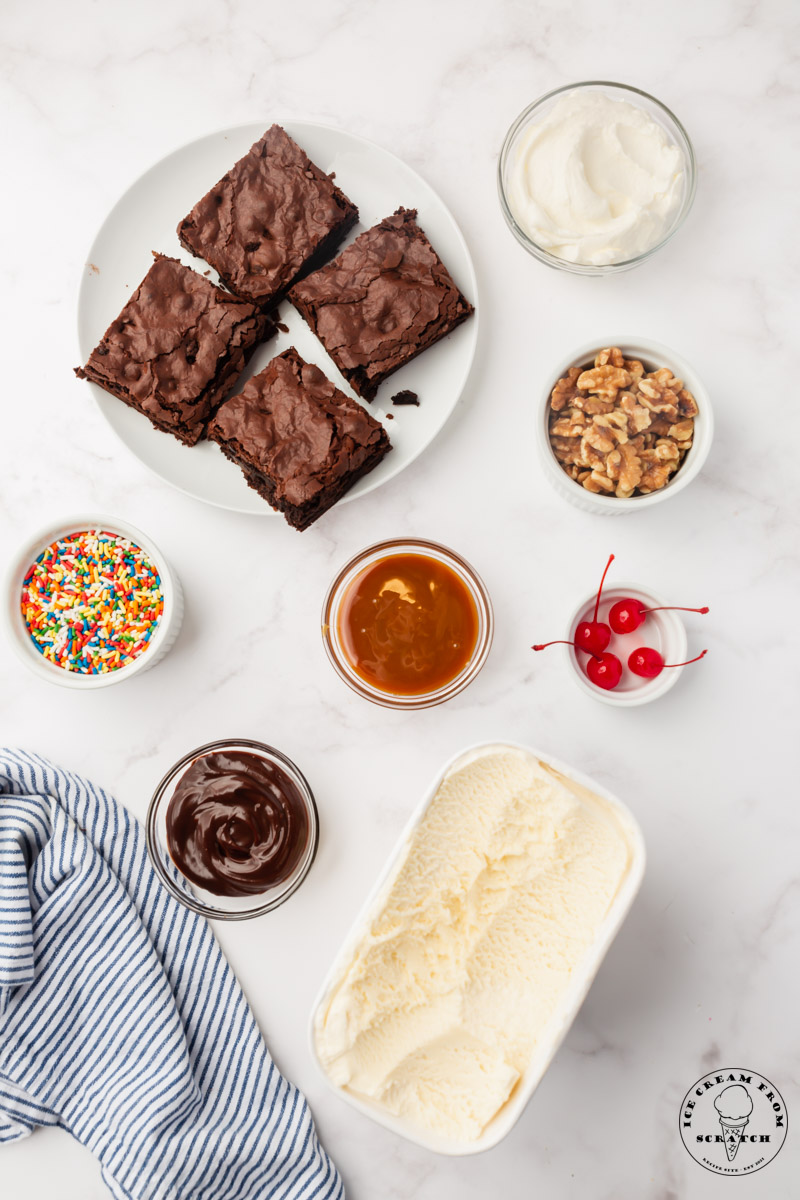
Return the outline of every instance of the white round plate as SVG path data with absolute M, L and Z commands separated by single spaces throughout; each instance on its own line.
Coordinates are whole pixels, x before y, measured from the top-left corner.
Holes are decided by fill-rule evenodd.
M 269 120 L 216 132 L 184 146 L 156 163 L 127 190 L 104 222 L 90 250 L 79 294 L 78 331 L 81 358 L 84 362 L 150 267 L 153 250 L 178 258 L 201 273 L 209 269 L 203 260 L 194 258 L 179 246 L 175 228 L 187 213 L 264 132 Z M 284 121 L 283 126 L 322 171 L 335 173 L 337 183 L 360 208 L 360 220 L 348 240 L 401 207 L 417 207 L 419 222 L 463 293 L 477 307 L 477 282 L 469 251 L 453 216 L 431 187 L 395 155 L 363 138 L 312 122 Z M 391 376 L 367 410 L 384 423 L 394 450 L 344 496 L 339 504 L 365 494 L 397 475 L 429 445 L 454 409 L 467 380 L 477 341 L 477 312 L 460 327 Z M 144 416 L 91 383 L 103 416 L 132 453 L 161 478 L 193 497 L 234 511 L 273 515 L 273 510 L 245 482 L 241 472 L 209 441 L 187 448 L 170 435 L 155 430 Z M 316 363 L 345 394 L 354 395 L 310 329 L 287 300 L 279 307 L 279 319 L 289 328 L 257 349 L 235 389 L 292 344 L 306 360 Z M 393 407 L 390 397 L 403 388 L 419 393 L 421 407 Z M 209 279 L 219 281 L 212 270 Z

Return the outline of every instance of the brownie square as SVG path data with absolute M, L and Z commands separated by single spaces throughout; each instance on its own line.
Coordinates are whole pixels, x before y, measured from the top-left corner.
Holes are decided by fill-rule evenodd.
M 75 368 L 76 376 L 92 381 L 146 416 L 157 429 L 171 433 L 187 445 L 194 445 L 204 435 L 207 423 L 231 388 L 257 344 L 276 333 L 276 326 L 261 310 L 226 293 L 175 259 L 154 253 L 155 262 L 116 320 L 111 324 L 84 367 Z
M 336 259 L 293 287 L 289 297 L 326 349 L 340 371 L 359 396 L 372 401 L 381 382 L 472 314 L 473 306 L 464 298 L 416 221 L 417 211 L 402 209 L 356 238 Z
M 242 392 L 230 398 L 220 409 L 207 434 L 219 444 L 227 457 L 241 467 L 248 483 L 295 528 L 302 531 L 329 509 L 356 481 L 371 470 L 392 449 L 385 429 L 358 403 L 336 388 L 316 366 L 306 363 L 293 347 L 273 359 L 266 368 L 247 382 Z
M 197 204 L 177 228 L 179 240 L 185 248 L 211 265 L 234 295 L 268 308 L 277 303 L 300 275 L 325 261 L 358 218 L 358 209 L 310 159 L 279 125 L 273 125 L 211 190 Z

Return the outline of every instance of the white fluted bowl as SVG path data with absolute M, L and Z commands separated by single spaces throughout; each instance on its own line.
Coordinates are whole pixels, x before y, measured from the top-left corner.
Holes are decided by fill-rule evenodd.
M 49 523 L 29 537 L 16 553 L 6 574 L 5 585 L 5 601 L 2 612 L 3 625 L 15 651 L 28 668 L 45 681 L 66 687 L 87 690 L 110 686 L 148 670 L 164 657 L 176 640 L 183 620 L 184 602 L 180 581 L 157 546 L 138 528 L 120 519 L 100 514 L 79 514 L 73 517 Z M 95 529 L 104 530 L 130 540 L 143 551 L 158 570 L 164 602 L 164 607 L 148 649 L 129 664 L 104 674 L 90 675 L 68 670 L 52 663 L 39 652 L 33 642 L 21 611 L 20 601 L 24 578 L 30 566 L 50 544 L 68 535 Z
M 535 425 L 538 456 L 546 478 L 561 497 L 583 511 L 601 515 L 619 515 L 636 513 L 675 497 L 697 477 L 707 459 L 713 438 L 714 420 L 710 397 L 702 381 L 689 363 L 676 352 L 660 342 L 633 336 L 611 336 L 584 344 L 564 358 L 546 376 L 538 399 L 539 409 Z M 555 457 L 549 438 L 550 397 L 557 381 L 566 375 L 570 367 L 586 368 L 592 364 L 597 353 L 605 347 L 619 347 L 625 357 L 641 360 L 649 371 L 667 366 L 693 395 L 698 405 L 698 414 L 695 418 L 693 442 L 681 465 L 664 488 L 646 495 L 625 498 L 591 493 L 569 476 Z

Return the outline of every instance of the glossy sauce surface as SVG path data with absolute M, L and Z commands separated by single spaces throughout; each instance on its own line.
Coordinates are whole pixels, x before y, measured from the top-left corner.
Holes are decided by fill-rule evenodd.
M 260 893 L 286 880 L 297 866 L 309 841 L 309 823 L 304 799 L 293 780 L 277 765 L 251 753 L 235 750 L 211 752 L 195 760 L 181 777 L 167 809 L 166 828 L 169 853 L 184 876 L 216 896 L 245 896 Z
M 476 604 L 466 584 L 449 566 L 423 554 L 396 554 L 381 559 L 365 568 L 351 583 L 341 605 L 338 624 L 339 637 L 349 663 L 362 679 L 381 691 L 395 695 L 420 695 L 438 690 L 461 674 L 471 659 L 478 641 L 479 619 Z

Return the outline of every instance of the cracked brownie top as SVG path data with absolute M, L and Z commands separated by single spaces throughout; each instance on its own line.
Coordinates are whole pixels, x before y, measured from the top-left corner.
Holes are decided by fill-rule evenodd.
M 281 127 L 274 124 L 209 192 L 195 206 L 178 227 L 179 240 L 192 253 L 208 262 L 234 294 L 262 306 L 273 306 L 303 271 L 331 252 L 358 217 L 358 210 L 329 177 L 313 164 L 305 153 Z
M 383 379 L 450 331 L 473 312 L 472 306 L 463 296 L 416 220 L 416 210 L 400 209 L 358 237 L 332 262 L 293 287 L 290 297 L 354 390 L 365 399 L 372 399 Z
M 252 305 L 226 293 L 175 259 L 156 254 L 153 266 L 92 353 L 85 368 L 75 368 L 78 377 L 87 378 L 146 415 L 157 428 L 172 433 L 191 446 L 199 440 L 220 402 L 230 389 L 256 345 L 277 331 L 271 320 Z

